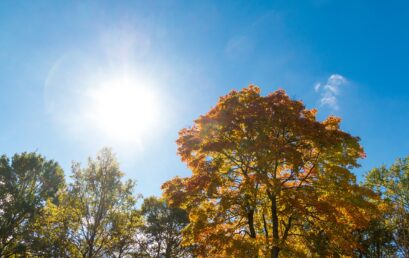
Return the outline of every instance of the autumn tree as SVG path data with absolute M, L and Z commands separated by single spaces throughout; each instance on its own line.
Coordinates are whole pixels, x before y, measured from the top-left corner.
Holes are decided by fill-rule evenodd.
M 385 166 L 371 170 L 366 176 L 365 184 L 370 187 L 376 192 L 381 195 L 382 199 L 390 208 L 384 215 L 384 222 L 392 232 L 392 243 L 397 250 L 397 254 L 403 257 L 409 257 L 409 157 L 401 159 L 398 159 L 393 165 L 388 168 Z
M 55 203 L 57 200 L 55 197 L 60 188 L 64 186 L 64 176 L 63 171 L 57 163 L 51 160 L 49 161 L 42 156 L 36 153 L 23 153 L 21 154 L 16 154 L 10 159 L 4 155 L 0 157 L 0 257 L 8 257 L 19 254 L 23 255 L 27 253 L 30 231 L 32 225 L 43 209 L 44 205 L 47 201 Z
M 185 247 L 181 246 L 181 230 L 189 223 L 186 211 L 182 209 L 174 207 L 170 207 L 165 201 L 152 196 L 148 198 L 144 199 L 141 209 L 141 213 L 144 219 L 144 224 L 141 231 L 144 239 L 142 249 L 146 251 L 144 252 L 147 257 L 154 257 L 158 258 L 162 257 L 169 258 L 178 258 L 176 257 L 185 258 L 190 257 L 190 247 Z
M 195 121 L 192 127 L 181 130 L 177 141 L 179 154 L 192 172 L 192 176 L 184 178 L 177 177 L 163 184 L 164 197 L 173 205 L 188 209 L 190 224 L 183 230 L 184 244 L 195 244 L 198 257 L 265 257 L 318 255 L 324 250 L 326 256 L 352 255 L 354 250 L 360 247 L 351 232 L 366 227 L 377 207 L 369 200 L 376 197 L 373 192 L 356 184 L 355 177 L 350 170 L 359 166 L 357 160 L 365 156 L 358 137 L 354 137 L 340 129 L 340 119 L 332 116 L 321 122 L 316 119 L 316 109 L 309 110 L 299 101 L 290 99 L 282 89 L 266 96 L 261 96 L 259 88 L 251 86 L 240 91 L 233 91 L 221 98 L 215 107 Z

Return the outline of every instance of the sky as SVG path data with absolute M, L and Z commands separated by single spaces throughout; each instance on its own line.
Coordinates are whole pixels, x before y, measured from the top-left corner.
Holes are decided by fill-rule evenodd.
M 160 185 L 175 176 L 188 176 L 190 172 L 176 154 L 178 131 L 191 125 L 193 121 L 216 104 L 219 97 L 234 89 L 239 90 L 251 84 L 259 85 L 264 95 L 282 88 L 293 98 L 303 101 L 307 108 L 317 108 L 320 120 L 332 114 L 343 118 L 342 129 L 360 138 L 367 156 L 354 171 L 360 180 L 366 171 L 383 164 L 390 165 L 397 158 L 409 155 L 409 30 L 408 1 L 333 1 L 329 0 L 293 1 L 42 1 L 0 1 L 0 2 L 0 153 L 8 155 L 25 151 L 36 151 L 59 162 L 69 178 L 72 160 L 86 164 L 87 157 L 93 156 L 104 146 L 112 147 L 127 178 L 137 180 L 137 191 L 145 196 L 160 195 Z

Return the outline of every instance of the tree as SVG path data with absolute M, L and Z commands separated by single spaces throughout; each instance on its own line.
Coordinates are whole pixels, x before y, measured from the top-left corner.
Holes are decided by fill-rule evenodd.
M 31 228 L 32 233 L 30 240 L 30 253 L 35 257 L 53 257 L 70 258 L 81 257 L 80 251 L 73 240 L 73 234 L 78 231 L 80 225 L 78 222 L 80 218 L 78 216 L 77 205 L 70 200 L 67 195 L 66 188 L 58 196 L 58 202 L 55 203 L 48 201 L 47 202 Z
M 113 213 L 112 218 L 111 240 L 107 248 L 110 251 L 106 252 L 112 257 L 122 258 L 123 257 L 135 257 L 135 254 L 139 253 L 141 248 L 139 247 L 141 246 L 138 237 L 138 235 L 143 224 L 142 218 L 140 212 L 133 207 L 127 207 L 119 212 Z
M 219 101 L 208 113 L 195 120 L 193 126 L 180 131 L 178 141 L 178 153 L 192 171 L 192 176 L 185 178 L 176 177 L 163 185 L 164 196 L 170 204 L 187 209 L 191 223 L 183 230 L 184 244 L 197 244 L 196 252 L 201 257 L 251 257 L 264 256 L 277 257 L 280 253 L 287 256 L 313 255 L 318 253 L 311 245 L 311 239 L 333 255 L 353 255 L 353 250 L 359 247 L 351 232 L 366 227 L 377 207 L 369 200 L 376 197 L 372 191 L 356 184 L 355 177 L 349 170 L 358 166 L 357 160 L 365 156 L 358 137 L 353 137 L 340 129 L 340 119 L 332 116 L 321 122 L 316 120 L 316 110 L 307 110 L 300 101 L 291 100 L 282 89 L 264 97 L 260 95 L 259 87 L 251 86 L 238 92 L 234 91 L 223 97 Z
M 380 216 L 380 217 L 370 222 L 370 223 L 367 227 L 356 232 L 355 233 L 357 237 L 360 244 L 360 249 L 357 249 L 356 256 L 363 257 L 375 257 L 379 258 L 388 257 L 393 257 L 396 252 L 396 248 L 393 243 L 393 231 L 390 224 L 389 226 L 386 216 Z
M 56 194 L 64 185 L 64 176 L 63 171 L 59 165 L 52 160 L 48 161 L 42 156 L 36 153 L 23 153 L 14 155 L 11 160 L 4 155 L 0 157 L 0 257 L 8 257 L 19 253 L 23 254 L 27 252 L 27 246 L 28 238 L 32 224 L 38 216 L 47 201 L 56 202 Z
M 370 187 L 380 195 L 381 195 L 382 199 L 390 208 L 385 214 L 385 220 L 389 228 L 392 228 L 393 238 L 393 242 L 399 254 L 403 257 L 409 257 L 409 157 L 402 159 L 398 159 L 389 169 L 384 166 L 371 170 L 366 176 L 365 184 Z
M 132 235 L 139 226 L 139 218 L 135 206 L 137 198 L 133 195 L 134 182 L 130 180 L 122 182 L 123 173 L 120 170 L 115 157 L 109 149 L 105 148 L 100 151 L 95 160 L 90 158 L 88 162 L 88 167 L 82 169 L 78 163 L 73 165 L 73 183 L 69 185 L 68 196 L 72 205 L 75 205 L 75 213 L 73 217 L 77 219 L 78 227 L 72 233 L 72 241 L 84 258 L 101 257 L 105 256 L 120 257 L 127 255 L 128 249 L 132 247 Z
M 177 208 L 169 207 L 166 201 L 153 197 L 145 198 L 141 210 L 145 222 L 141 232 L 145 241 L 144 246 L 148 257 L 154 257 L 158 258 L 163 257 L 168 258 L 189 257 L 189 247 L 181 247 L 181 230 L 189 223 L 187 214 L 183 209 Z

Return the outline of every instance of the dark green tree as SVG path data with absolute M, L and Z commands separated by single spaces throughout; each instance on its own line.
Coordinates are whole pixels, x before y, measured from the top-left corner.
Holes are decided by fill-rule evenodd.
M 394 246 L 393 241 L 393 231 L 391 227 L 388 223 L 387 218 L 383 215 L 378 218 L 374 220 L 369 224 L 367 228 L 354 232 L 357 238 L 357 240 L 360 244 L 360 247 L 355 254 L 359 257 L 374 257 L 378 258 L 389 257 L 393 257 L 396 252 L 395 244 Z
M 140 214 L 140 211 L 135 209 L 133 205 L 130 207 L 126 206 L 121 210 L 112 214 L 111 219 L 112 226 L 111 227 L 111 240 L 107 247 L 109 251 L 107 253 L 110 257 L 114 257 L 118 258 L 125 257 L 134 257 L 136 253 L 139 253 L 140 247 L 140 243 L 138 240 L 138 236 L 139 231 L 143 224 L 142 218 Z
M 47 200 L 53 202 L 57 202 L 57 193 L 64 185 L 64 174 L 62 169 L 56 162 L 47 160 L 42 156 L 36 153 L 24 153 L 20 154 L 16 154 L 10 159 L 4 155 L 0 157 L 0 257 L 9 257 L 18 254 L 27 254 L 30 240 L 31 228 L 33 223 L 39 215 Z
M 389 168 L 385 166 L 371 170 L 366 176 L 365 184 L 379 194 L 384 202 L 383 205 L 387 205 L 388 207 L 385 212 L 385 222 L 377 225 L 377 227 L 384 224 L 392 230 L 392 242 L 397 250 L 397 255 L 404 257 L 409 257 L 409 157 L 398 160 Z M 371 241 L 375 243 L 375 239 Z
M 141 212 L 143 216 L 145 224 L 142 228 L 142 232 L 145 240 L 145 244 L 146 256 L 159 258 L 163 257 L 167 258 L 188 257 L 190 256 L 190 248 L 181 246 L 181 232 L 183 229 L 189 222 L 187 214 L 183 209 L 170 207 L 168 205 L 164 200 L 153 197 L 145 198 L 142 205 Z

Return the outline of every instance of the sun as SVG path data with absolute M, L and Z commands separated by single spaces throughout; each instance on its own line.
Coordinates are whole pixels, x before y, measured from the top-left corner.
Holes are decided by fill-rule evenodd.
M 89 99 L 90 101 L 88 117 L 101 133 L 113 140 L 121 142 L 138 142 L 151 131 L 153 130 L 158 121 L 159 109 L 159 105 L 157 96 L 151 88 L 149 84 L 133 79 L 127 78 L 114 79 L 108 80 L 103 82 L 89 90 Z

